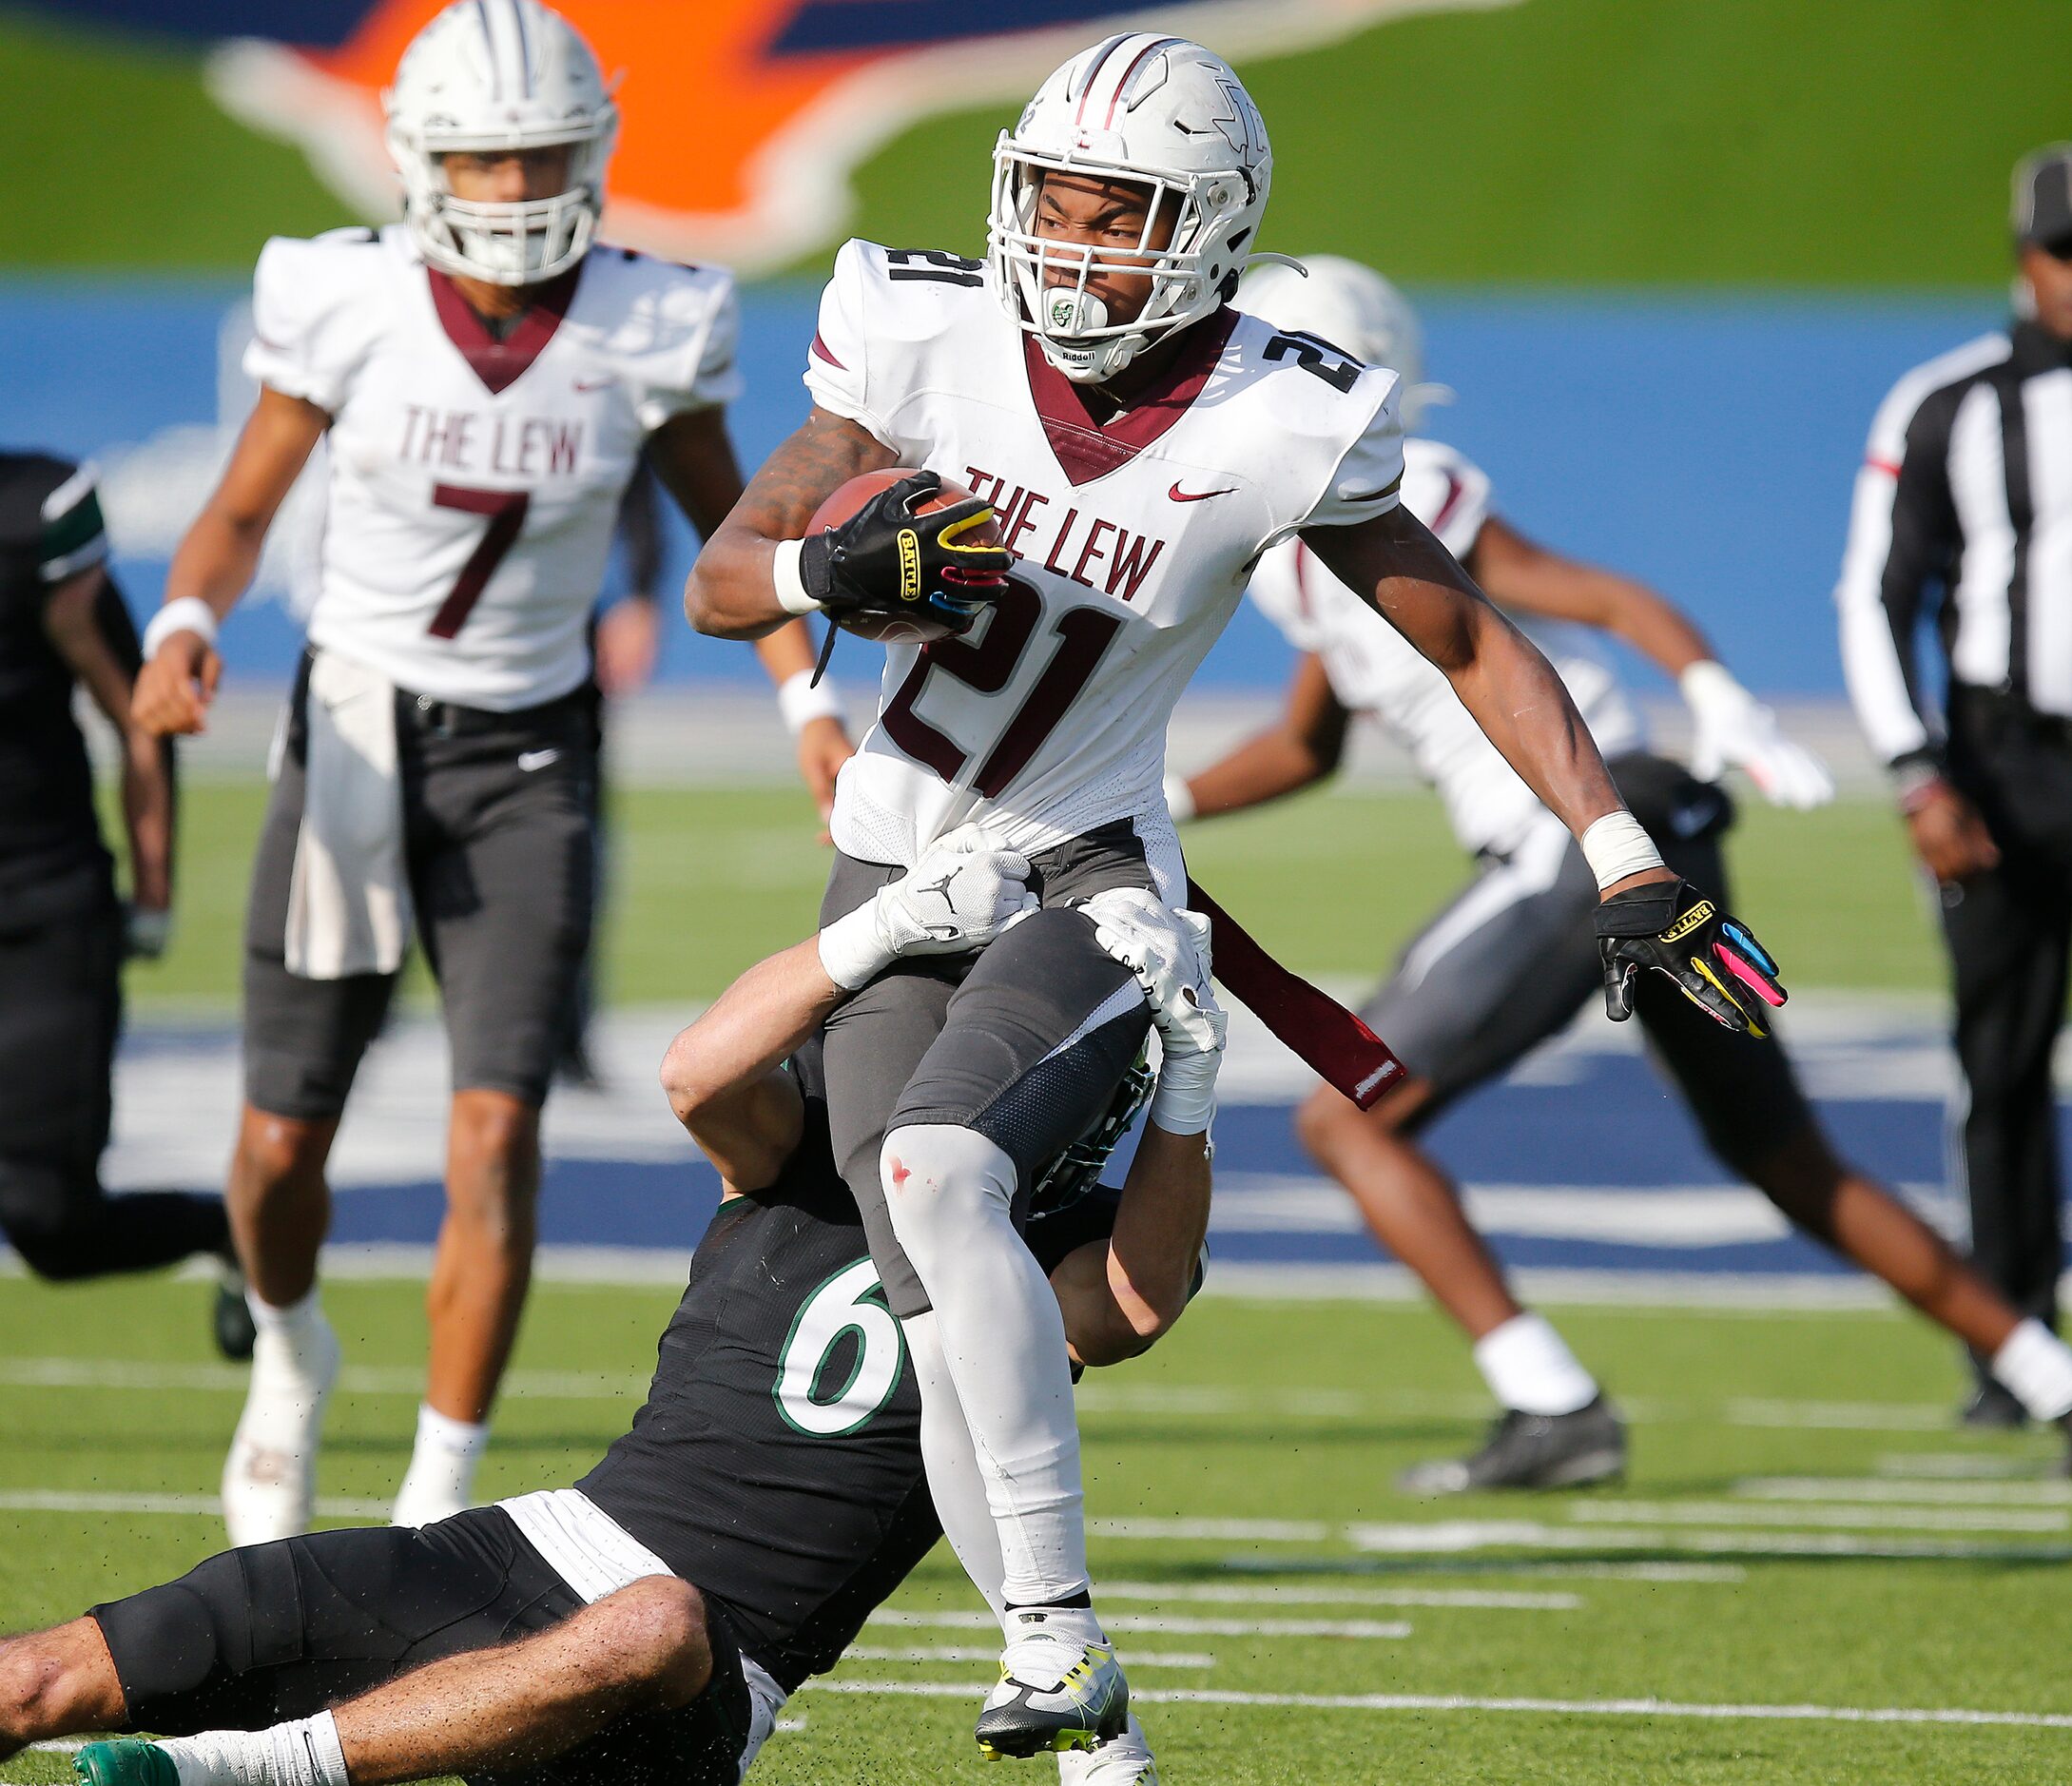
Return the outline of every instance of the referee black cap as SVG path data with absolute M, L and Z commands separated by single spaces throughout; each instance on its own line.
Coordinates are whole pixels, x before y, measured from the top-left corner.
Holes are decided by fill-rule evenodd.
M 2072 143 L 2059 143 L 2039 148 L 2022 159 L 2014 173 L 2012 224 L 2017 243 L 2041 244 L 2060 251 L 2072 247 Z

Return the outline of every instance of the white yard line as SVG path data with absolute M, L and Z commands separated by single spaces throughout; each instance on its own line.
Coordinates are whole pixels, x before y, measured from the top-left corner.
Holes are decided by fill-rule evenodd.
M 1518 1713 L 1569 1717 L 1624 1717 L 1735 1720 L 1815 1721 L 1876 1724 L 2010 1727 L 2072 1730 L 2072 1714 L 1939 1708 L 1828 1706 L 1808 1704 L 1705 1704 L 1649 1699 L 1584 1700 L 1512 1697 L 1278 1694 L 1194 1688 L 1133 1688 L 1132 1699 L 1152 1703 L 1391 1712 L 1454 1712 Z M 967 1684 L 943 1682 L 867 1681 L 816 1679 L 805 1683 L 808 1689 L 862 1696 L 963 1698 L 972 1691 Z
M 1985 1561 L 2041 1564 L 2072 1562 L 2072 1544 L 2004 1544 L 1932 1539 L 1875 1538 L 1842 1532 L 1693 1530 L 1656 1526 L 1555 1526 L 1529 1521 L 1455 1521 L 1427 1524 L 1365 1524 L 1348 1528 L 1348 1539 L 1358 1550 L 1382 1555 L 1456 1554 L 1496 1548 L 1567 1550 L 1634 1549 L 1701 1555 L 1809 1556 L 1889 1560 Z
M 1568 1593 L 1469 1589 L 1432 1589 L 1288 1584 L 1166 1583 L 1104 1580 L 1099 1586 L 1103 1602 L 1126 1600 L 1223 1604 L 1301 1604 L 1469 1608 L 1501 1610 L 1576 1610 L 1585 1604 L 1580 1596 Z
M 1122 1613 L 1104 1616 L 1102 1622 L 1108 1631 L 1158 1636 L 1288 1637 L 1373 1640 L 1400 1640 L 1411 1636 L 1412 1626 L 1404 1621 L 1298 1620 L 1292 1619 L 1252 1621 Z M 997 1630 L 997 1621 L 988 1612 L 944 1611 L 937 1612 L 881 1608 L 869 1615 L 868 1624 L 899 1627 Z
M 1758 1399 L 1737 1398 L 1727 1402 L 1724 1416 L 1728 1424 L 1750 1427 L 1841 1430 L 1946 1431 L 1952 1423 L 1950 1408 L 1945 1405 L 1809 1401 L 1776 1398 Z
M 1879 1477 L 1895 1479 L 1964 1480 L 2037 1479 L 2042 1476 L 2041 1461 L 2035 1458 L 1970 1452 L 1885 1453 L 1872 1466 Z
M 2072 1515 L 2049 1509 L 1914 1507 L 1883 1505 L 1774 1505 L 1730 1502 L 1645 1502 L 1616 1500 L 1592 1500 L 1574 1503 L 1566 1511 L 1573 1523 L 1590 1524 L 1761 1525 L 1907 1530 L 2052 1533 L 2072 1529 Z
M 0 1358 L 0 1387 L 149 1392 L 200 1391 L 243 1394 L 249 1386 L 249 1368 L 223 1364 L 169 1365 L 141 1361 L 32 1356 Z M 647 1374 L 533 1370 L 517 1370 L 504 1379 L 501 1393 L 523 1397 L 581 1400 L 636 1396 L 646 1391 L 649 1380 Z M 336 1388 L 349 1394 L 421 1396 L 425 1385 L 422 1368 L 347 1366 L 340 1371 Z
M 149 1492 L 35 1490 L 0 1490 L 0 1511 L 211 1517 L 221 1518 L 223 1505 L 217 1495 Z M 315 1510 L 320 1516 L 386 1523 L 393 1509 L 393 1501 L 320 1496 Z
M 844 1660 L 893 1662 L 950 1662 L 996 1666 L 999 1660 L 998 1646 L 978 1647 L 948 1645 L 924 1645 L 908 1648 L 883 1647 L 857 1644 L 843 1652 Z M 1217 1658 L 1206 1652 L 1148 1652 L 1130 1647 L 1125 1659 L 1132 1673 L 1142 1667 L 1213 1668 Z
M 1089 1536 L 1124 1540 L 1142 1540 L 1161 1542 L 1268 1542 L 1308 1543 L 1328 1542 L 1334 1529 L 1325 1522 L 1237 1519 L 1134 1518 L 1127 1519 L 1090 1519 L 1085 1523 Z
M 1777 1477 L 1745 1479 L 1734 1484 L 1734 1495 L 1748 1500 L 1794 1503 L 1898 1504 L 1981 1506 L 2072 1506 L 2072 1481 L 1916 1480 L 1883 1478 L 1817 1478 Z

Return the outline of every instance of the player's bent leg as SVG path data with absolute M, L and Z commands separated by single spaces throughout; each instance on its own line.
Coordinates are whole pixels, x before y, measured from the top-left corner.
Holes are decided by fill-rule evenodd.
M 0 1157 L 0 1230 L 30 1270 L 48 1282 L 69 1282 L 162 1267 L 199 1253 L 227 1254 L 230 1241 L 223 1201 L 219 1196 L 169 1191 L 127 1193 L 118 1201 L 110 1199 L 89 1164 L 68 1168 L 38 1160 Z
M 124 1699 L 115 1668 L 97 1622 L 83 1617 L 45 1631 L 0 1640 L 0 1759 L 29 1744 L 79 1732 L 120 1728 L 125 1720 Z
M 1310 1153 L 1352 1194 L 1376 1239 L 1416 1273 L 1474 1342 L 1474 1359 L 1502 1410 L 1481 1446 L 1468 1456 L 1422 1462 L 1403 1473 L 1399 1485 L 1407 1492 L 1430 1495 L 1508 1488 L 1575 1487 L 1617 1478 L 1626 1467 L 1626 1443 L 1622 1420 L 1552 1325 L 1513 1299 L 1501 1267 L 1466 1215 L 1453 1181 L 1400 1130 L 1428 1105 L 1429 1082 L 1413 1079 L 1365 1115 L 1326 1086 L 1316 1091 L 1298 1115 L 1298 1129 Z
M 323 1315 L 315 1281 L 317 1256 L 329 1214 L 324 1168 L 337 1128 L 336 1116 L 309 1119 L 275 1115 L 247 1104 L 242 1115 L 228 1197 L 234 1233 L 250 1285 L 246 1297 L 256 1329 L 249 1388 L 221 1479 L 225 1524 L 233 1545 L 259 1543 L 306 1531 L 314 1510 L 316 1462 L 324 1406 L 339 1367 L 339 1342 Z
M 1799 1228 L 1887 1283 L 1910 1304 L 1964 1342 L 2033 1419 L 2057 1422 L 2072 1412 L 2072 1350 L 2038 1320 L 2024 1317 L 1939 1234 L 1884 1187 L 1838 1159 L 1816 1123 L 1809 1121 L 1789 1138 L 1752 1160 L 1732 1161 Z
M 503 1092 L 477 1089 L 455 1092 L 451 1110 L 446 1208 L 426 1296 L 431 1338 L 427 1390 L 411 1464 L 399 1492 L 394 1518 L 399 1524 L 423 1525 L 449 1517 L 468 1505 L 477 1464 L 487 1440 L 487 1420 L 522 1316 L 536 1239 L 536 1203 L 540 1176 L 539 1109 Z

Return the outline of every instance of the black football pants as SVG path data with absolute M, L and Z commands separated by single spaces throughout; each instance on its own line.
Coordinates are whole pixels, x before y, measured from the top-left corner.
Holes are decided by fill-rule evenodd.
M 229 1252 L 228 1225 L 221 1196 L 168 1191 L 108 1196 L 99 1179 L 99 1162 L 110 1131 L 112 1062 L 121 1021 L 122 915 L 104 882 L 82 884 L 81 897 L 58 915 L 17 928 L 0 928 L 0 1230 L 33 1272 L 59 1281 L 161 1267 L 203 1252 Z
M 2072 948 L 2072 733 L 1997 697 L 1959 689 L 1951 701 L 1949 759 L 1952 781 L 1979 806 L 2003 855 L 1999 868 L 1943 892 L 1943 920 L 1956 990 L 1955 1043 L 1964 1083 L 1960 1139 L 1970 1210 L 1972 1256 L 1982 1272 L 2023 1312 L 2056 1326 L 2058 1282 L 2062 1264 L 2062 1196 L 2051 1058 L 2065 1004 Z

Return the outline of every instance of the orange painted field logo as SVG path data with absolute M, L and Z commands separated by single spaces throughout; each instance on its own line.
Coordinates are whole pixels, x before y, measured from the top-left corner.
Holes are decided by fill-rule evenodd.
M 1113 29 L 1150 27 L 1191 34 L 1230 57 L 1290 51 L 1343 38 L 1384 17 L 1510 0 L 1205 0 L 1133 10 L 1096 0 L 1002 0 L 989 7 L 963 0 L 565 0 L 557 7 L 587 35 L 608 73 L 621 73 L 622 132 L 611 173 L 610 237 L 678 259 L 715 259 L 751 272 L 794 260 L 839 236 L 851 215 L 850 174 L 859 162 L 918 118 L 999 103 L 1002 123 L 1054 66 Z M 261 38 L 223 44 L 209 65 L 210 90 L 242 122 L 302 146 L 320 176 L 370 219 L 395 215 L 398 191 L 381 141 L 379 97 L 406 43 L 442 0 L 378 0 L 339 49 L 305 49 Z M 966 179 L 976 213 L 984 207 L 985 169 L 917 169 L 917 179 Z

